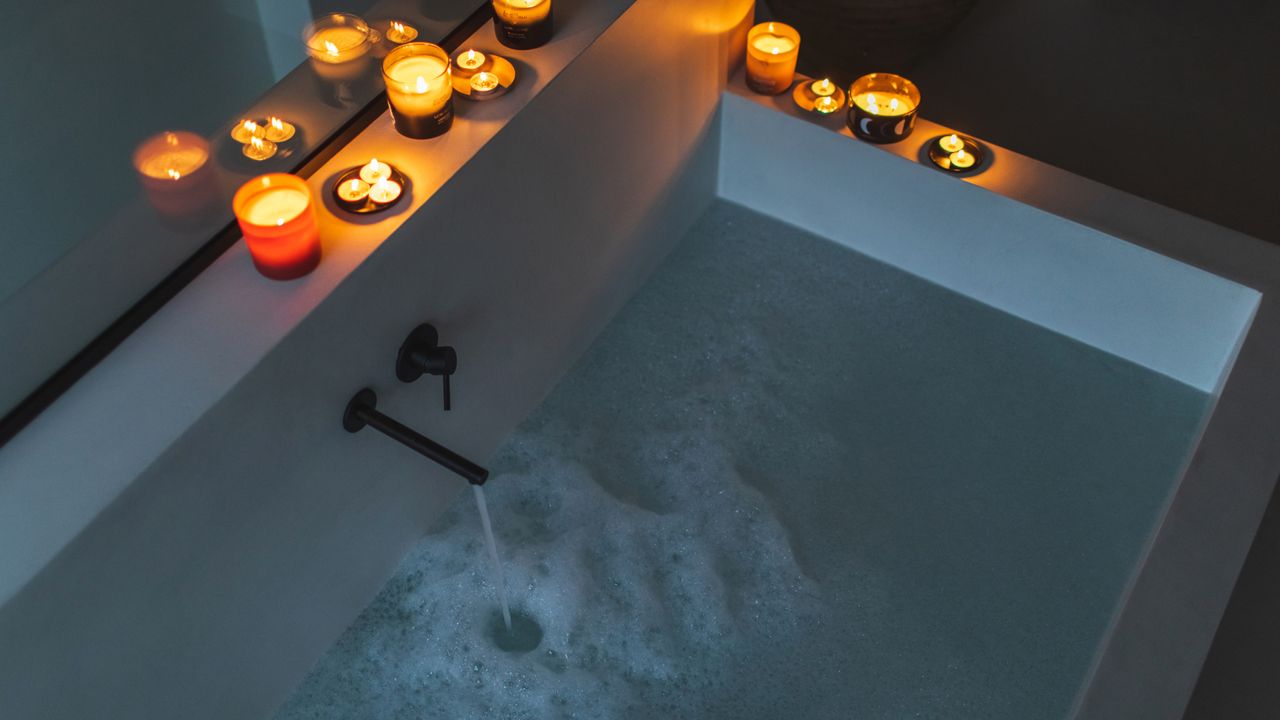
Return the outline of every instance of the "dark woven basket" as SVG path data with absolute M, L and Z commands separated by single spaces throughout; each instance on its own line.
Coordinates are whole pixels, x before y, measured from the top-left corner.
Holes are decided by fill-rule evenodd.
M 776 19 L 792 25 L 801 33 L 801 68 L 811 74 L 830 75 L 846 83 L 865 73 L 882 71 L 908 73 L 917 60 L 950 31 L 968 14 L 977 0 L 766 0 Z

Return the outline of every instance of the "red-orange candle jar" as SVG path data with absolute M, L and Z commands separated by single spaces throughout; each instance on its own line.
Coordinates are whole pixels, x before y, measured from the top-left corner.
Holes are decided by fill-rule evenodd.
M 279 280 L 298 278 L 310 272 L 318 265 L 321 255 L 316 214 L 311 190 L 302 179 L 292 174 L 274 173 L 257 177 L 244 184 L 233 197 L 233 209 L 256 267 L 266 277 Z

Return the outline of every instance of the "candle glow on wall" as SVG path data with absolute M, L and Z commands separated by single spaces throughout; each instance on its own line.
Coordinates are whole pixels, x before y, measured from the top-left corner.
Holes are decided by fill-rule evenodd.
M 553 31 L 552 0 L 492 0 L 495 32 L 498 39 L 503 45 L 516 49 L 533 49 L 545 44 L 551 39 Z
M 402 45 L 391 51 L 383 61 L 383 75 L 394 124 L 398 132 L 407 137 L 420 139 L 436 137 L 448 131 L 453 123 L 452 85 L 449 56 L 442 48 L 430 43 L 415 42 Z
M 276 173 L 257 177 L 242 185 L 233 198 L 233 209 L 256 268 L 266 277 L 281 280 L 293 279 L 310 273 L 319 263 L 321 250 L 319 241 L 317 218 L 311 192 L 305 181 L 295 175 Z
M 793 83 L 801 35 L 789 25 L 776 22 L 766 22 L 752 27 L 747 36 L 746 79 L 748 86 L 757 93 L 775 95 L 788 91 Z
M 914 83 L 904 77 L 889 73 L 872 73 L 858 78 L 848 90 L 850 105 L 847 121 L 850 130 L 859 138 L 878 143 L 890 143 L 900 141 L 910 135 L 914 127 L 917 111 L 921 102 L 921 95 Z

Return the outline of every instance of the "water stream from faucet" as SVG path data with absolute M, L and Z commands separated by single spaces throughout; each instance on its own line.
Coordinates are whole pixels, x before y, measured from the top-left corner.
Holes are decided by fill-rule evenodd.
M 512 630 L 512 623 L 503 569 L 497 548 L 496 540 L 493 532 L 485 495 L 482 486 L 478 484 L 472 484 L 485 535 L 489 554 L 492 564 L 498 596 L 500 602 L 504 623 L 509 634 Z

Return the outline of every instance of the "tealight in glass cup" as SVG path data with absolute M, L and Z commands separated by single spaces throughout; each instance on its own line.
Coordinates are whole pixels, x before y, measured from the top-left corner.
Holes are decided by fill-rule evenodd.
M 453 119 L 451 70 L 449 55 L 441 48 L 431 43 L 411 42 L 400 46 L 390 52 L 383 61 L 383 78 L 386 85 L 388 100 L 395 127 L 404 136 L 417 139 L 430 138 L 442 135 L 450 129 Z

